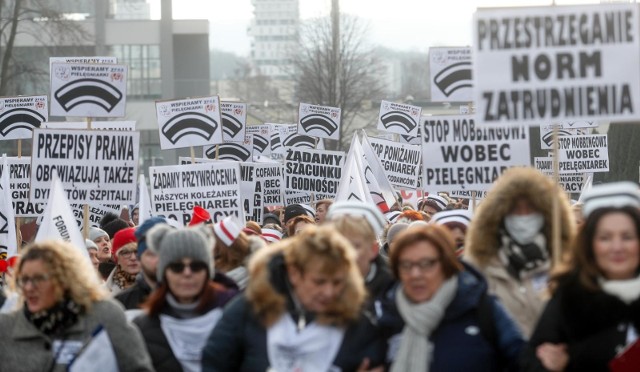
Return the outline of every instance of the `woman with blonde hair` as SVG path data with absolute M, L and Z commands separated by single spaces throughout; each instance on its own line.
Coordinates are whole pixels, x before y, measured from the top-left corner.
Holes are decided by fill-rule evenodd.
M 296 369 L 320 371 L 335 370 L 352 371 L 382 364 L 384 346 L 374 326 L 362 311 L 365 294 L 364 284 L 355 262 L 355 253 L 347 241 L 332 226 L 309 227 L 299 234 L 258 251 L 250 262 L 249 269 L 251 279 L 245 293 L 229 305 L 211 334 L 203 351 L 203 371 L 263 371 L 267 370 L 288 371 Z
M 152 371 L 151 361 L 138 330 L 127 322 L 121 305 L 108 298 L 107 292 L 102 288 L 88 259 L 82 255 L 78 247 L 59 241 L 46 241 L 30 245 L 19 261 L 14 277 L 23 308 L 8 314 L 0 314 L 0 334 L 0 352 L 2 356 L 1 371 L 66 371 L 70 362 L 80 354 L 85 346 L 90 343 L 95 332 L 102 329 L 108 333 L 119 371 Z

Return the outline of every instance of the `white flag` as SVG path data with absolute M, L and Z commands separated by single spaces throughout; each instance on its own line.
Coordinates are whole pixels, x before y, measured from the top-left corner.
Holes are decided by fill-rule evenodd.
M 139 193 L 138 214 L 139 212 L 138 221 L 138 226 L 142 225 L 143 222 L 151 217 L 151 206 L 149 193 L 147 188 L 144 173 L 139 176 Z
M 15 226 L 15 214 L 13 208 L 9 177 L 10 171 L 7 158 L 5 154 L 3 154 L 3 170 L 0 179 L 0 186 L 1 190 L 0 195 L 0 250 L 4 249 L 7 253 L 7 259 L 18 255 L 16 231 Z
M 583 196 L 584 192 L 592 188 L 593 184 L 593 179 L 594 173 L 586 173 L 586 178 L 582 187 L 581 193 L 578 200 L 578 203 L 583 203 Z
M 74 247 L 78 248 L 88 260 L 89 256 L 86 246 L 85 241 L 79 229 L 71 207 L 61 182 L 56 173 L 53 175 L 48 202 L 44 212 L 42 222 L 38 230 L 35 240 L 37 242 L 50 239 L 60 239 L 71 243 Z
M 379 159 L 371 145 L 365 132 L 363 134 L 363 142 L 361 146 L 363 155 L 363 168 L 365 171 L 365 178 L 374 201 L 382 212 L 385 213 L 397 202 L 396 193 L 385 172 Z
M 360 150 L 360 145 L 356 133 L 354 133 L 349 152 L 346 159 L 345 166 L 334 201 L 356 200 L 368 203 L 374 203 L 368 188 L 364 177 L 364 173 L 360 166 L 358 159 L 362 159 L 362 153 Z

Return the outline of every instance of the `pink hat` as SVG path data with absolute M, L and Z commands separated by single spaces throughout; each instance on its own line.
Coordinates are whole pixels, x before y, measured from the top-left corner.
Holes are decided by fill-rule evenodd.
M 228 246 L 232 245 L 239 235 L 240 235 L 241 229 L 231 218 L 232 217 L 228 217 L 218 222 L 213 226 L 214 231 L 216 235 L 224 244 Z

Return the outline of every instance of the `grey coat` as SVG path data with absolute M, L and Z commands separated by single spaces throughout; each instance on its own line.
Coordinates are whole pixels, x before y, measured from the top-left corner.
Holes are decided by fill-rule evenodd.
M 152 363 L 138 329 L 126 320 L 122 307 L 119 303 L 111 299 L 95 302 L 89 313 L 79 317 L 79 321 L 67 330 L 65 341 L 79 341 L 84 345 L 91 339 L 92 333 L 100 324 L 107 331 L 114 349 L 120 371 L 153 371 Z M 54 355 L 52 350 L 53 340 L 41 332 L 27 320 L 22 310 L 18 310 L 8 314 L 0 314 L 0 354 L 2 358 L 0 365 L 0 372 L 41 371 L 66 371 L 67 365 L 57 364 L 54 369 L 50 368 L 53 363 Z

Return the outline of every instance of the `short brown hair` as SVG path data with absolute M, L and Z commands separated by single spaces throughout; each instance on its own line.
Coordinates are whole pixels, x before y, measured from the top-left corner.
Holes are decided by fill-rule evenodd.
M 406 248 L 420 242 L 428 242 L 432 244 L 438 252 L 444 276 L 448 279 L 464 269 L 454 252 L 456 248 L 455 242 L 449 231 L 445 227 L 437 225 L 417 225 L 409 228 L 400 233 L 398 237 L 392 241 L 389 258 L 392 271 L 396 278 L 399 278 L 399 262 L 400 256 Z
M 297 223 L 302 222 L 315 225 L 316 224 L 314 219 L 307 215 L 300 215 L 293 218 L 287 222 L 287 235 L 290 237 L 295 235 L 295 227 Z

